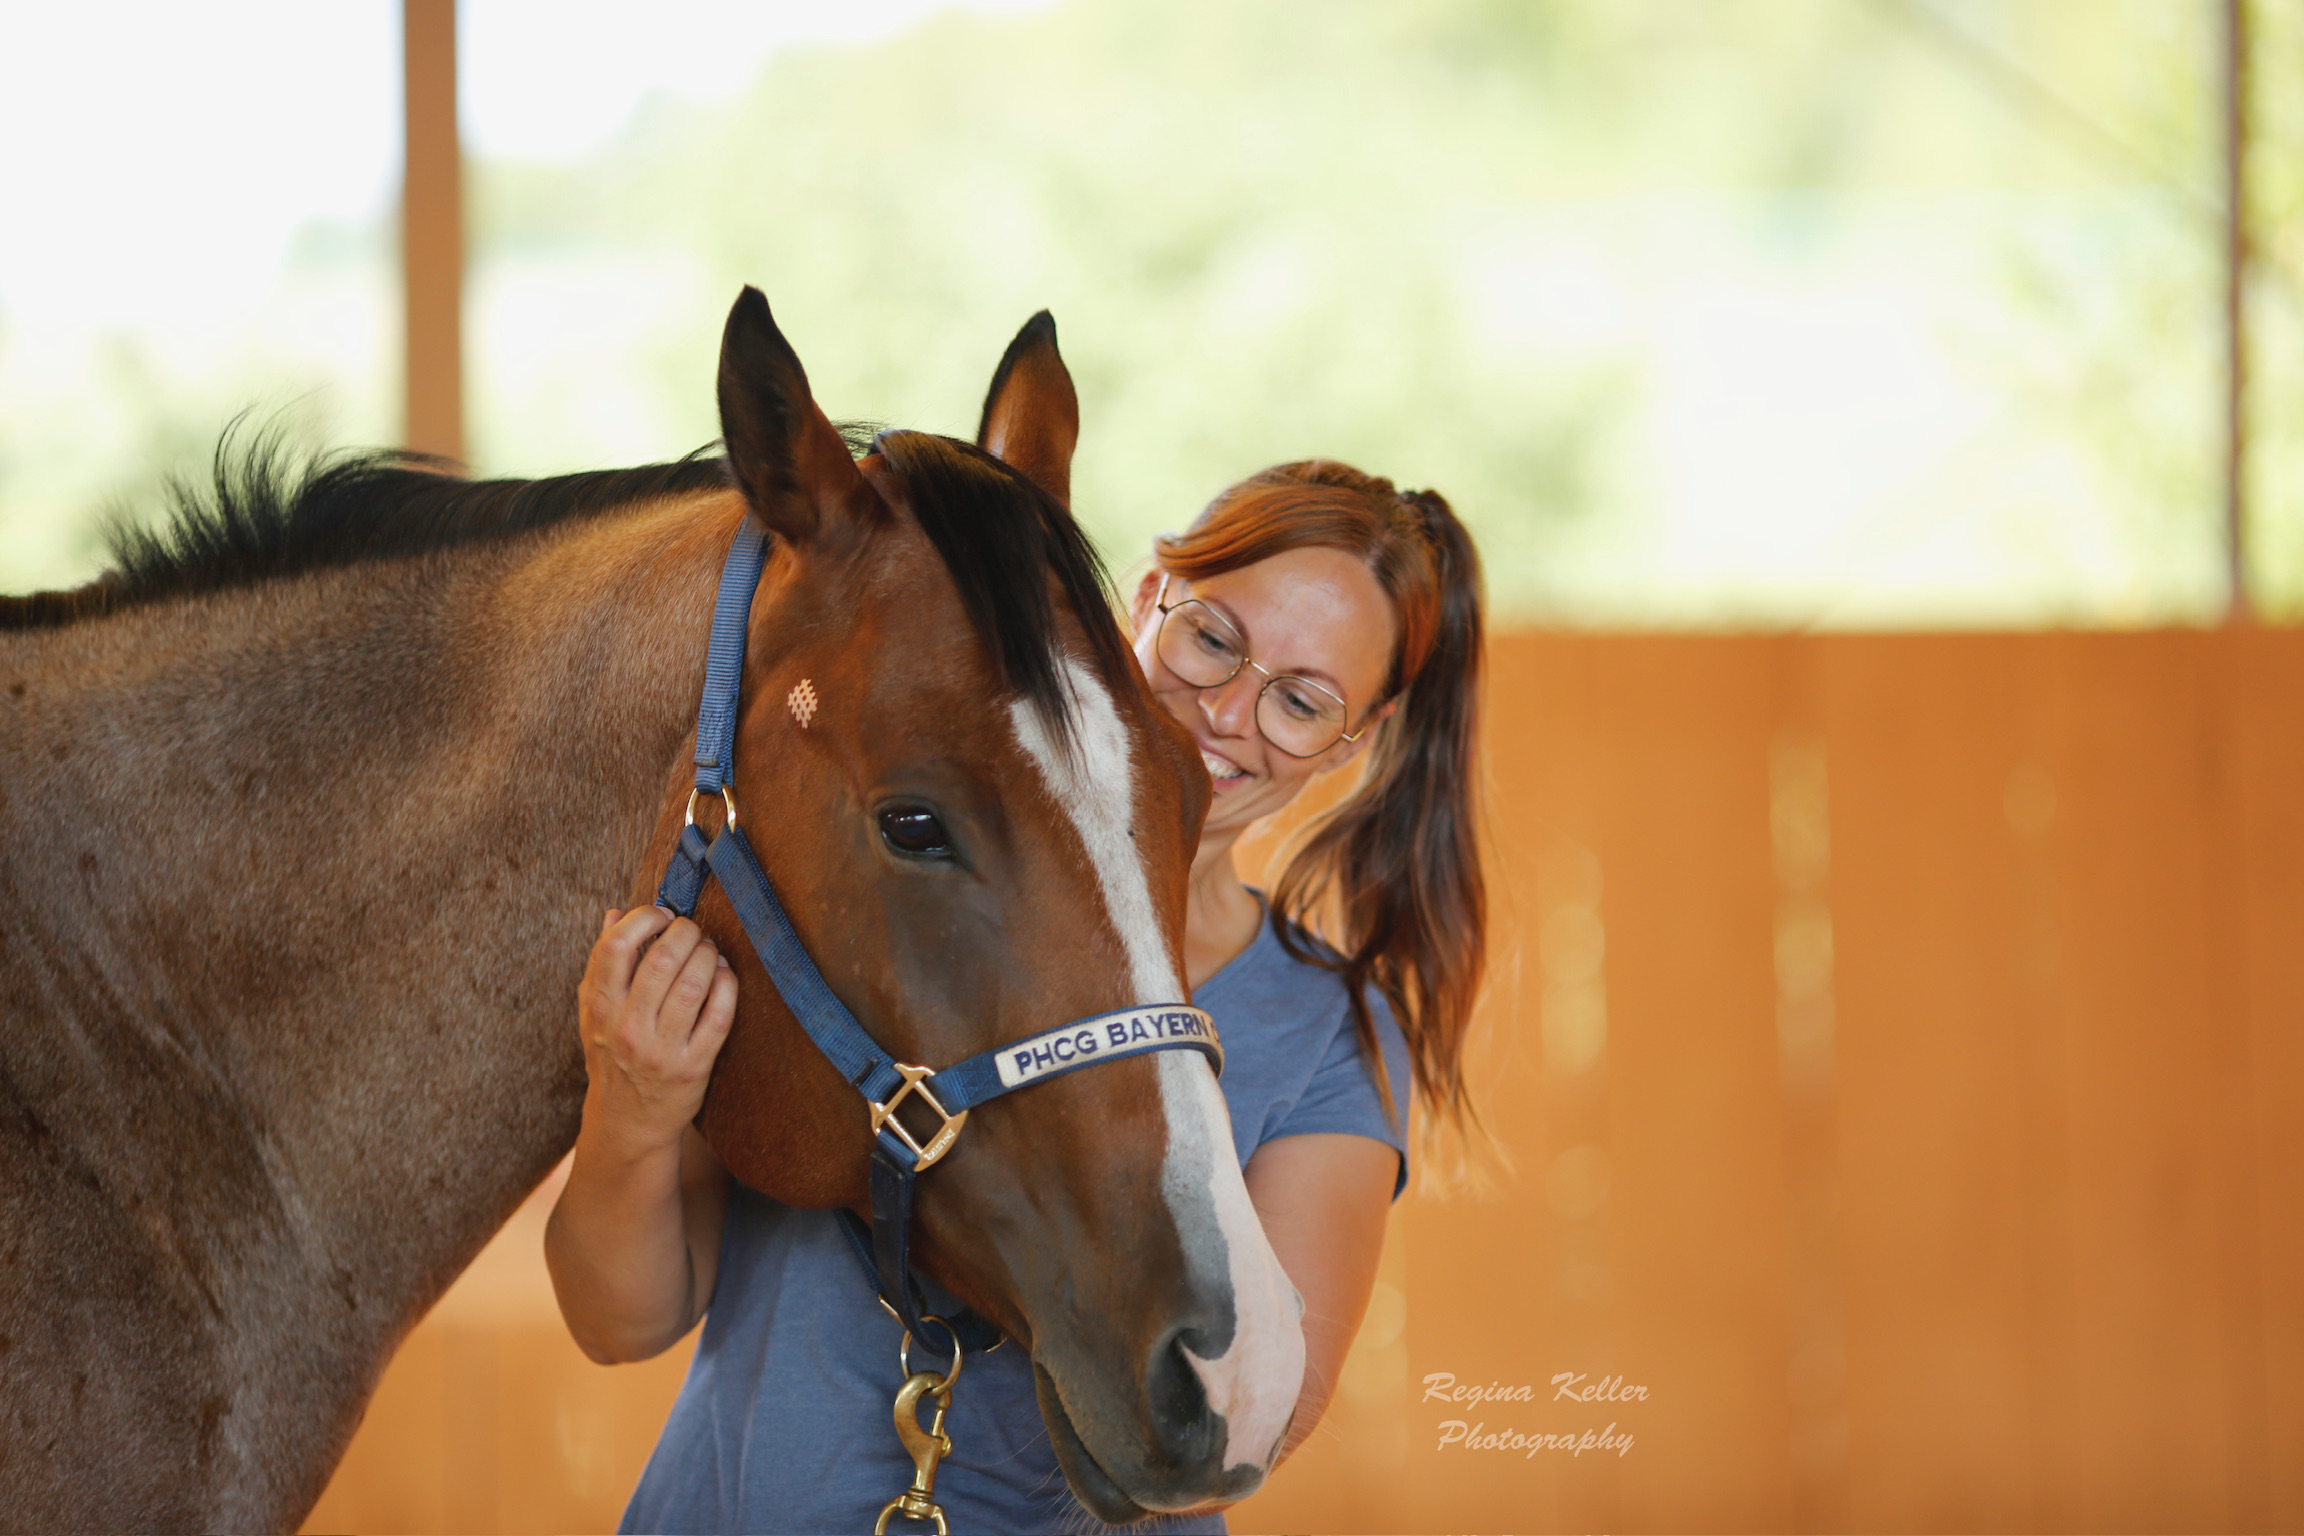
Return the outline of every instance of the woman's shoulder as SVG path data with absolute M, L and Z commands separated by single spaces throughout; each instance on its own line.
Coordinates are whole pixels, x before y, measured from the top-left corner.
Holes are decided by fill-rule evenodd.
M 1195 999 L 1214 1013 L 1252 1011 L 1259 1019 L 1350 1026 L 1350 998 L 1342 954 L 1315 931 L 1278 911 L 1261 890 L 1254 893 L 1264 907 L 1264 919 L 1250 945 L 1194 991 Z M 1380 988 L 1365 985 L 1361 991 L 1380 1033 L 1398 1028 Z
M 1264 926 L 1251 946 L 1194 994 L 1215 1019 L 1228 1057 L 1222 1085 L 1232 1108 L 1243 1163 L 1256 1145 L 1279 1136 L 1334 1131 L 1365 1135 L 1405 1150 L 1405 1112 L 1412 1070 L 1404 1036 L 1379 988 L 1362 989 L 1384 1067 L 1382 1086 L 1368 1057 L 1337 952 L 1312 931 L 1268 910 Z

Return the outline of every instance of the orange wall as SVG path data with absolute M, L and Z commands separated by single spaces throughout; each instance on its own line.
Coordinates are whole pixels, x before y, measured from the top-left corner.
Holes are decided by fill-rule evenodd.
M 1490 733 L 1497 955 L 1479 1078 L 1519 1175 L 1495 1201 L 1402 1204 L 1373 1307 L 1323 1432 L 1233 1519 L 1239 1530 L 2280 1529 L 2304 1524 L 2304 633 L 1771 638 L 1514 635 L 1493 647 Z M 609 1530 L 678 1380 L 679 1360 L 614 1371 L 589 1366 L 556 1331 L 531 1207 L 417 1335 L 393 1369 L 313 1527 L 376 1530 Z M 1556 1372 L 1619 1377 L 1646 1398 L 1612 1403 L 1426 1401 L 1425 1377 L 1550 1390 Z M 1445 1420 L 1505 1431 L 1630 1433 L 1625 1452 L 1442 1448 Z

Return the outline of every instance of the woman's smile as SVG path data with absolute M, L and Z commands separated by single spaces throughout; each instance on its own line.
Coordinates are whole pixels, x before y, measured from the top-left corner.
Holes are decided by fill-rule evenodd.
M 1246 783 L 1250 777 L 1249 771 L 1202 743 L 1201 754 L 1219 795 L 1237 789 Z

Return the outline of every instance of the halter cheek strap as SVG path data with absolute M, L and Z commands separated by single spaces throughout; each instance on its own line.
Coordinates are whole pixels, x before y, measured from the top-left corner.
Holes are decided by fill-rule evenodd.
M 738 821 L 737 807 L 729 791 L 749 611 L 765 559 L 766 531 L 756 518 L 746 516 L 729 551 L 717 597 L 697 732 L 695 796 L 721 796 L 728 814 L 720 834 L 708 840 L 692 819 L 683 827 L 659 890 L 658 904 L 691 917 L 706 879 L 718 879 L 772 983 L 810 1038 L 869 1105 L 874 1141 L 871 1156 L 872 1219 L 868 1247 L 853 1226 L 848 1233 L 873 1275 L 881 1299 L 913 1336 L 932 1346 L 907 1255 L 916 1176 L 951 1150 L 972 1108 L 1000 1095 L 1095 1064 L 1164 1050 L 1195 1049 L 1220 1073 L 1224 1059 L 1212 1019 L 1186 1004 L 1158 1004 L 1091 1016 L 988 1050 L 939 1071 L 896 1061 L 862 1026 L 825 981 L 801 942 Z M 924 1140 L 896 1116 L 900 1106 L 919 1099 L 936 1122 Z M 967 1326 L 956 1328 L 954 1346 L 986 1347 L 996 1338 L 985 1324 L 973 1340 Z

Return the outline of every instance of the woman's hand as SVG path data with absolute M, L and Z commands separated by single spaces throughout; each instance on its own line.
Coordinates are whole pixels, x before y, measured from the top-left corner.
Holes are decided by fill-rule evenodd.
M 694 923 L 659 908 L 607 913 L 579 990 L 578 1013 L 589 1082 L 571 1172 L 546 1229 L 545 1254 L 564 1319 L 583 1352 L 604 1364 L 648 1358 L 675 1343 L 703 1315 L 713 1293 L 728 1181 L 725 1169 L 693 1125 L 716 1057 L 733 1022 L 737 990 L 734 972 Z
M 609 1147 L 631 1156 L 675 1146 L 700 1109 L 714 1060 L 733 1022 L 737 989 L 733 970 L 695 923 L 656 906 L 606 914 L 579 990 L 579 1019 L 589 1081 L 584 1121 Z

